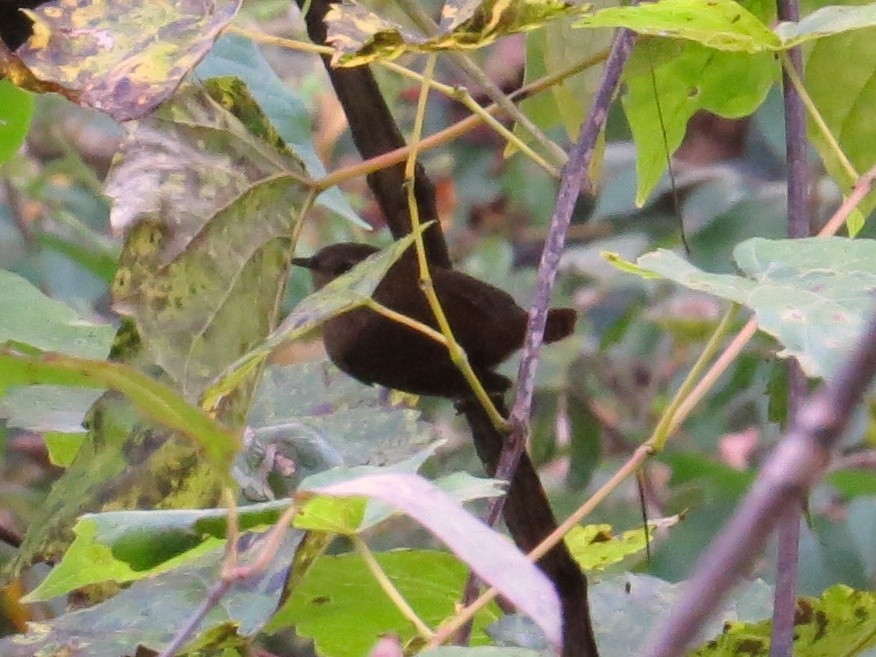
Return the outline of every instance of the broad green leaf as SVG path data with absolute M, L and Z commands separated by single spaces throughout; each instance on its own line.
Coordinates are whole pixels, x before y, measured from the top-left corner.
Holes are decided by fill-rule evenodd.
M 291 150 L 301 158 L 309 175 L 316 179 L 326 175 L 325 167 L 316 152 L 312 135 L 311 114 L 298 95 L 279 78 L 253 42 L 242 36 L 234 34 L 225 34 L 219 38 L 203 61 L 197 66 L 196 73 L 201 80 L 220 77 L 233 76 L 243 81 L 254 99 Z M 352 208 L 343 193 L 336 187 L 321 193 L 316 202 L 362 228 L 370 229 L 370 225 L 361 219 Z
M 233 361 L 262 342 L 274 326 L 291 256 L 291 233 L 309 204 L 308 179 L 298 158 L 288 150 L 237 79 L 211 79 L 206 90 L 190 87 L 180 92 L 174 101 L 132 129 L 110 173 L 107 188 L 114 201 L 111 216 L 113 227 L 126 230 L 126 241 L 113 287 L 115 308 L 133 318 L 150 358 L 167 372 L 189 401 L 196 401 L 209 383 Z M 245 407 L 250 382 L 237 390 L 239 406 Z M 243 423 L 238 415 L 232 422 Z
M 175 569 L 223 546 L 227 532 L 227 509 L 182 510 L 118 511 L 83 515 L 72 529 L 76 537 L 60 561 L 37 588 L 29 593 L 26 601 L 32 602 L 49 599 L 88 585 L 111 581 L 119 584 L 138 580 Z M 238 526 L 242 531 L 273 525 L 291 503 L 289 499 L 238 508 Z
M 143 3 L 132 0 L 120 0 L 111 3 L 97 2 L 47 3 L 30 10 L 35 22 L 32 37 L 15 52 L 38 79 L 58 84 L 81 104 L 99 109 L 122 121 L 144 116 L 169 97 L 176 89 L 182 79 L 206 53 L 223 28 L 235 17 L 240 0 L 217 0 L 206 5 L 157 0 Z M 41 91 L 38 81 L 33 80 L 34 91 Z
M 585 571 L 600 570 L 622 561 L 629 555 L 645 551 L 647 544 L 644 528 L 629 530 L 615 536 L 610 525 L 596 525 L 576 526 L 566 536 L 565 540 L 573 557 Z M 680 516 L 674 516 L 648 522 L 649 540 L 654 541 L 654 530 L 670 528 L 680 520 Z
M 876 645 L 876 595 L 871 591 L 857 591 L 841 584 L 827 589 L 820 598 L 801 597 L 796 602 L 793 653 L 800 657 L 816 657 L 824 655 L 855 655 L 864 653 Z M 717 639 L 690 653 L 697 657 L 707 657 L 739 654 L 768 655 L 772 628 L 769 620 L 755 623 L 727 622 L 723 632 Z
M 34 98 L 32 94 L 15 86 L 8 80 L 0 79 L 0 165 L 12 158 L 24 141 L 30 125 L 34 104 Z
M 661 0 L 628 7 L 612 7 L 600 10 L 592 16 L 585 16 L 575 23 L 575 27 L 626 27 L 641 34 L 692 40 L 710 48 L 738 52 L 754 53 L 777 48 L 781 45 L 780 38 L 756 16 L 734 0 Z
M 64 614 L 50 621 L 29 623 L 29 632 L 0 639 L 0 652 L 6 657 L 32 657 L 36 655 L 57 655 L 58 646 L 75 645 L 78 651 L 91 657 L 117 657 L 136 654 L 144 649 L 157 652 L 191 619 L 198 605 L 217 584 L 224 551 L 214 550 L 184 567 L 137 582 L 106 601 L 84 610 Z M 300 532 L 289 532 L 265 570 L 256 576 L 235 582 L 199 626 L 199 634 L 192 638 L 189 645 L 219 651 L 225 646 L 240 645 L 240 637 L 251 637 L 262 628 L 277 608 L 284 590 L 288 570 L 303 537 Z M 251 562 L 264 547 L 264 536 L 246 534 L 239 543 L 241 563 Z
M 103 358 L 108 354 L 115 330 L 111 325 L 96 324 L 82 318 L 74 311 L 64 304 L 49 298 L 21 276 L 7 271 L 0 271 L 0 343 L 10 341 L 26 344 L 41 350 L 50 351 L 89 358 Z
M 319 496 L 307 501 L 295 519 L 294 526 L 305 529 L 351 535 L 367 531 L 397 513 L 395 506 L 376 499 L 368 500 L 366 505 L 359 497 L 345 498 Z M 372 475 L 399 473 L 413 475 L 418 471 L 424 461 L 434 453 L 433 448 L 399 463 L 385 467 L 363 466 L 352 468 L 339 468 L 308 477 L 301 485 L 302 491 L 316 490 L 329 485 Z M 459 504 L 472 500 L 497 497 L 502 495 L 505 489 L 504 483 L 493 479 L 476 478 L 466 473 L 454 473 L 430 482 L 437 490 L 443 492 Z
M 553 646 L 561 645 L 561 634 L 559 601 L 554 587 L 543 573 L 503 537 L 466 512 L 458 503 L 424 479 L 414 475 L 394 474 L 380 474 L 315 489 L 316 494 L 346 497 L 362 496 L 377 499 L 402 511 L 421 524 L 460 558 L 485 582 L 498 589 L 501 594 L 535 622 Z
M 747 306 L 755 313 L 759 328 L 775 337 L 783 346 L 779 356 L 797 358 L 807 375 L 814 377 L 830 377 L 856 343 L 873 309 L 872 289 L 876 289 L 876 241 L 864 239 L 828 238 L 810 238 L 799 240 L 770 240 L 755 238 L 742 243 L 734 250 L 734 257 L 743 275 L 711 274 L 698 269 L 673 253 L 663 250 L 644 255 L 637 262 L 641 267 L 687 287 L 722 297 Z
M 857 175 L 862 175 L 876 164 L 876 155 L 871 145 L 876 142 L 876 118 L 868 109 L 876 104 L 876 89 L 872 74 L 876 61 L 876 28 L 842 34 L 818 40 L 813 46 L 806 61 L 805 72 L 806 89 L 842 152 L 856 170 Z M 809 134 L 830 174 L 844 192 L 848 193 L 856 181 L 842 165 L 840 157 L 820 130 L 810 121 Z M 868 216 L 876 205 L 876 194 L 870 193 L 857 208 L 864 216 Z M 855 65 L 837 66 L 837 62 L 847 62 Z
M 379 637 L 391 633 L 406 641 L 415 636 L 414 628 L 383 592 L 360 557 L 354 554 L 338 556 L 324 556 L 317 560 L 268 626 L 268 631 L 274 631 L 294 625 L 298 633 L 314 640 L 318 653 L 327 657 L 365 657 Z M 468 572 L 467 567 L 452 555 L 440 552 L 416 550 L 376 553 L 377 561 L 421 619 L 433 628 L 455 612 Z M 497 618 L 498 609 L 492 604 L 475 617 L 473 642 L 483 644 L 486 640 L 483 630 L 484 625 Z
M 49 462 L 53 465 L 62 468 L 67 468 L 74 462 L 75 458 L 87 436 L 86 432 L 70 432 L 48 431 L 42 435 L 48 454 Z
M 345 0 L 330 9 L 325 18 L 328 32 L 327 41 L 337 50 L 333 62 L 342 66 L 356 66 L 376 60 L 391 60 L 407 52 L 431 52 L 445 50 L 475 49 L 488 45 L 499 38 L 511 34 L 538 28 L 553 18 L 580 14 L 587 6 L 560 0 L 485 0 L 479 3 L 466 0 L 448 0 L 444 5 L 437 33 L 431 38 L 410 31 L 395 23 L 381 18 L 353 0 Z
M 751 114 L 765 99 L 770 88 L 778 77 L 779 69 L 771 53 L 722 52 L 697 43 L 673 41 L 668 39 L 643 39 L 637 44 L 625 73 L 626 94 L 621 98 L 637 150 L 636 168 L 638 176 L 636 198 L 636 204 L 642 207 L 666 170 L 668 157 L 675 152 L 683 140 L 689 119 L 699 110 L 707 110 L 723 117 L 736 118 Z
M 108 509 L 141 508 L 200 508 L 218 504 L 223 487 L 228 486 L 230 461 L 221 464 L 236 453 L 238 437 L 229 433 L 200 410 L 181 399 L 177 391 L 121 362 L 74 361 L 67 370 L 57 364 L 65 357 L 48 354 L 49 362 L 36 369 L 22 354 L 11 353 L 14 370 L 0 366 L 0 373 L 17 375 L 16 385 L 33 382 L 111 388 L 91 406 L 84 423 L 87 432 L 66 472 L 54 483 L 48 497 L 29 520 L 27 532 L 14 560 L 7 564 L 6 573 L 14 575 L 37 560 L 59 560 L 73 538 L 72 531 L 76 518 L 84 513 Z M 141 356 L 140 343 L 130 322 L 124 319 L 113 346 L 113 358 L 137 364 Z M 190 437 L 161 425 L 162 420 L 176 429 L 179 425 Z M 207 456 L 199 443 L 200 438 L 208 441 Z M 33 354 L 28 356 L 33 361 L 41 357 Z M 119 392 L 132 395 L 129 400 Z

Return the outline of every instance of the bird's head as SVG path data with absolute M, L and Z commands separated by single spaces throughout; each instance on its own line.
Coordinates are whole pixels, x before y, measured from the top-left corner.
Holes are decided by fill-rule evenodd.
M 339 243 L 325 247 L 312 256 L 305 258 L 296 257 L 292 259 L 292 264 L 311 270 L 315 290 L 320 289 L 333 280 L 351 269 L 357 264 L 378 251 L 376 247 L 359 243 Z

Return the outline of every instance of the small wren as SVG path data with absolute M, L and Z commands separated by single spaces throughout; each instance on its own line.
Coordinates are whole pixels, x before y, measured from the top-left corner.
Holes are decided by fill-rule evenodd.
M 469 385 L 451 360 L 446 346 L 419 332 L 367 308 L 360 307 L 337 315 L 324 324 L 323 337 L 328 356 L 337 367 L 360 381 L 416 394 L 460 399 L 473 395 Z M 528 315 L 508 293 L 456 270 L 433 266 L 430 270 L 434 289 L 456 340 L 466 352 L 470 365 L 488 393 L 502 393 L 510 387 L 510 380 L 492 370 L 523 345 Z M 438 325 L 419 282 L 420 274 L 415 251 L 409 248 L 393 265 L 375 289 L 372 297 L 380 304 L 438 330 Z M 310 258 L 294 258 L 292 263 L 311 270 L 315 288 L 320 288 L 379 250 L 374 247 L 356 243 L 341 243 L 325 247 Z M 555 342 L 572 334 L 577 313 L 568 307 L 549 310 L 544 338 L 545 343 Z

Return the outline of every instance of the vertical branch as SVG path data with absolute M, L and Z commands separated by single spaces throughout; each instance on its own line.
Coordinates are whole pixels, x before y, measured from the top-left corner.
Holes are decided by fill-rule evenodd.
M 367 66 L 345 69 L 333 69 L 325 56 L 323 60 L 349 123 L 358 150 L 363 158 L 370 159 L 405 147 L 404 141 Z M 587 604 L 587 580 L 563 542 L 539 559 L 539 566 L 555 585 L 562 604 L 564 645 L 562 657 L 598 657 Z M 528 456 L 524 455 L 518 473 L 509 477 L 508 504 L 503 515 L 516 545 L 528 553 L 556 528 L 556 522 L 537 472 Z M 368 175 L 368 183 L 381 205 L 394 237 L 399 238 L 411 232 L 403 162 Z M 473 399 L 461 401 L 477 452 L 489 474 L 495 475 L 505 440 L 504 434 L 496 429 L 482 406 Z M 420 220 L 424 222 L 437 218 L 434 187 L 418 164 L 415 177 L 416 205 Z M 331 3 L 327 0 L 296 0 L 299 6 L 309 5 L 306 16 L 309 37 L 317 44 L 324 44 L 326 33 L 323 19 Z M 436 223 L 423 232 L 428 261 L 431 266 L 451 267 L 440 224 Z M 604 123 L 606 110 L 615 89 L 613 85 L 593 131 L 593 144 Z M 507 410 L 499 399 L 496 407 L 504 417 Z M 566 227 L 561 227 L 561 241 Z M 578 191 L 572 197 L 573 204 Z
M 788 71 L 783 69 L 783 94 L 786 138 L 788 234 L 791 238 L 809 237 L 810 233 L 806 128 L 806 112 L 800 93 L 790 77 Z M 770 653 L 771 657 L 790 657 L 793 653 L 795 602 L 797 590 L 801 505 L 794 504 L 785 509 L 779 521 L 776 572 Z M 787 364 L 788 390 L 787 410 L 789 418 L 797 413 L 806 394 L 807 382 L 805 375 L 795 359 L 790 359 Z M 799 21 L 799 5 L 797 0 L 777 0 L 778 18 L 784 21 Z M 789 64 L 800 78 L 802 74 L 802 52 L 798 46 L 788 52 Z
M 329 55 L 322 55 L 323 62 L 347 118 L 356 147 L 363 159 L 370 159 L 406 146 L 405 140 L 392 116 L 368 66 L 337 68 L 331 67 Z M 394 238 L 398 239 L 410 233 L 411 227 L 405 183 L 404 164 L 400 162 L 368 174 L 367 181 L 379 204 Z M 434 185 L 418 163 L 414 179 L 414 189 L 422 223 L 436 220 L 435 224 L 426 229 L 423 235 L 429 261 L 433 264 L 444 267 L 451 267 L 448 251 L 439 223 Z M 332 3 L 328 0 L 295 0 L 304 12 L 308 34 L 314 43 L 324 45 L 326 37 L 325 16 Z
M 518 376 L 515 401 L 511 414 L 512 423 L 516 424 L 515 434 L 528 423 L 533 398 L 535 375 L 546 323 L 549 302 L 572 213 L 582 189 L 589 192 L 592 188 L 589 171 L 598 139 L 605 125 L 609 108 L 618 87 L 621 75 L 632 48 L 635 37 L 634 33 L 626 29 L 620 29 L 617 34 L 597 93 L 563 173 L 557 198 L 540 264 L 535 298 L 530 311 L 528 326 Z

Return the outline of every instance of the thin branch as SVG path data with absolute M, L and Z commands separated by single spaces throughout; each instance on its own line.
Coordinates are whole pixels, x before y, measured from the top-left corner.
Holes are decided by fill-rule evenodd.
M 232 495 L 226 490 L 226 498 L 229 502 L 228 524 L 226 550 L 219 581 L 215 582 L 197 608 L 157 657 L 174 657 L 183 646 L 185 642 L 196 630 L 207 615 L 222 599 L 235 583 L 263 573 L 277 553 L 290 523 L 299 510 L 297 503 L 290 505 L 267 534 L 262 548 L 252 563 L 245 566 L 239 566 L 238 541 L 240 534 L 237 518 L 237 509 Z
M 531 159 L 555 179 L 560 177 L 558 167 L 565 163 L 565 154 L 561 151 L 563 158 L 558 164 L 548 162 L 515 134 L 492 116 L 491 110 L 480 105 L 471 95 L 467 89 L 441 83 L 430 76 L 426 77 L 409 68 L 388 60 L 376 60 L 375 63 L 400 76 L 414 81 L 421 85 L 426 85 L 450 99 L 460 103 L 473 114 L 479 116 L 480 120 L 516 149 Z M 335 52 L 333 48 L 270 35 L 265 35 L 233 25 L 226 30 L 245 36 L 251 40 L 287 48 L 293 50 L 331 56 Z M 496 88 L 503 101 L 494 105 L 510 115 L 509 106 L 514 112 L 513 117 L 523 116 L 511 99 Z M 556 145 L 550 142 L 557 149 Z
M 801 504 L 808 490 L 826 470 L 833 449 L 845 430 L 854 410 L 876 373 L 876 317 L 874 317 L 851 355 L 837 374 L 809 399 L 795 415 L 791 428 L 767 461 L 748 494 L 699 562 L 684 591 L 665 622 L 653 636 L 642 653 L 642 657 L 674 657 L 683 653 L 690 640 L 717 608 L 722 598 L 759 556 L 772 530 L 788 507 Z
M 445 339 L 449 357 L 470 386 L 475 396 L 488 414 L 496 429 L 504 431 L 507 426 L 506 420 L 498 412 L 488 394 L 472 369 L 465 352 L 454 337 L 448 320 L 435 291 L 432 279 L 424 241 L 420 226 L 419 209 L 415 195 L 414 176 L 429 89 L 429 84 L 424 84 L 421 88 L 413 130 L 410 141 L 410 152 L 405 165 L 405 175 L 407 183 L 408 209 L 414 234 L 420 277 L 419 283 L 441 332 Z M 437 57 L 433 55 L 428 58 L 423 78 L 431 79 Z
M 365 542 L 358 535 L 352 535 L 352 540 L 356 549 L 380 587 L 398 609 L 411 623 L 423 639 L 428 640 L 432 638 L 434 634 L 431 630 L 416 613 L 385 572 Z
M 811 119 L 830 147 L 842 167 L 849 177 L 849 181 L 856 181 L 860 176 L 845 154 L 817 107 L 811 99 L 799 74 L 798 69 L 793 63 L 788 53 L 782 52 L 779 54 L 783 68 L 783 74 L 791 85 L 793 85 L 802 102 L 806 108 Z
M 790 74 L 801 75 L 803 68 L 801 48 L 795 47 L 788 51 L 786 65 L 783 69 L 783 93 L 786 141 L 786 158 L 788 169 L 787 191 L 788 235 L 792 238 L 808 237 L 811 231 L 809 206 L 807 142 L 806 135 L 806 113 L 799 88 L 792 82 Z M 783 513 L 779 521 L 775 587 L 772 619 L 770 657 L 792 657 L 793 649 L 799 551 L 801 505 L 790 505 Z M 807 391 L 807 380 L 797 360 L 792 358 L 787 363 L 788 389 L 787 409 L 788 417 L 792 417 L 800 407 Z M 797 0 L 777 0 L 779 20 L 798 21 L 800 14 Z
M 497 105 L 540 145 L 544 149 L 553 165 L 558 168 L 564 166 L 567 160 L 566 153 L 555 143 L 551 140 L 521 111 L 516 106 L 474 62 L 468 54 L 462 51 L 448 51 L 449 58 L 471 81 L 480 86 L 490 99 Z M 437 26 L 428 14 L 413 0 L 396 0 L 396 3 L 426 36 L 434 36 L 437 31 Z
M 315 182 L 316 188 L 323 190 L 343 182 L 405 161 L 410 153 L 410 146 L 405 145 L 351 166 L 331 172 L 321 179 Z M 602 63 L 610 54 L 606 51 L 571 65 L 521 88 L 507 97 L 514 102 L 520 102 L 546 90 L 565 79 L 582 71 Z M 441 146 L 458 138 L 482 124 L 481 116 L 471 115 L 423 139 L 418 143 L 418 151 L 423 152 Z M 498 105 L 493 104 L 484 108 L 485 113 L 492 115 L 498 114 L 502 111 Z
M 620 78 L 635 40 L 634 32 L 621 28 L 617 34 L 598 90 L 562 177 L 555 207 L 540 264 L 535 299 L 531 308 L 522 357 L 518 373 L 515 401 L 511 415 L 518 441 L 522 444 L 522 430 L 529 421 L 534 390 L 535 374 L 546 323 L 549 302 L 572 213 L 582 190 L 591 191 L 590 168 L 598 139 L 605 125 L 609 108 L 618 87 Z

